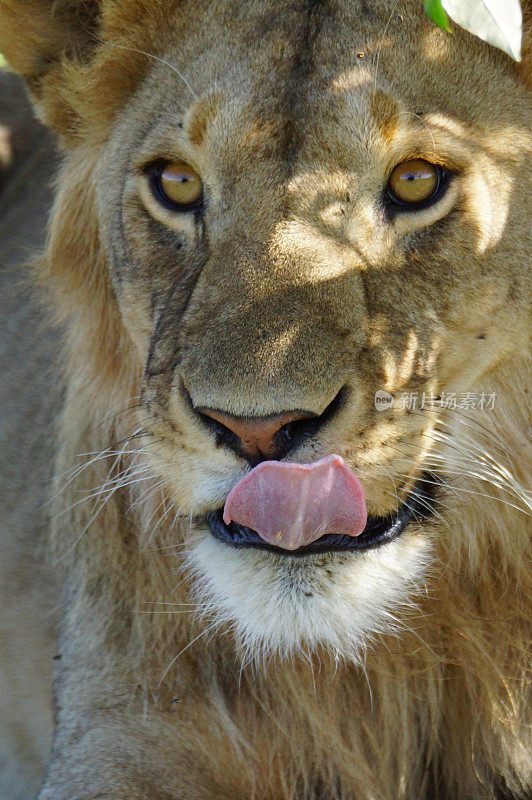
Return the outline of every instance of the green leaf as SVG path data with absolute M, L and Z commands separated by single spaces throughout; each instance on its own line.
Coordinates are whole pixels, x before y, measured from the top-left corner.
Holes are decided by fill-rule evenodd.
M 428 16 L 439 26 L 448 32 L 450 29 L 449 21 L 446 13 L 442 5 L 442 0 L 424 0 L 424 9 Z
M 516 61 L 521 61 L 522 19 L 522 13 L 520 0 L 441 0 L 443 7 L 450 17 L 460 26 L 492 45 L 504 51 Z

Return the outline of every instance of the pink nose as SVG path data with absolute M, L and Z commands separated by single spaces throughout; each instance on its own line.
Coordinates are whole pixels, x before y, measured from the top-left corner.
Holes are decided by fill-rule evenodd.
M 202 414 L 216 421 L 238 438 L 240 448 L 247 458 L 266 458 L 273 459 L 281 457 L 284 449 L 283 445 L 279 440 L 278 435 L 282 428 L 293 422 L 314 418 L 316 415 L 310 412 L 299 411 L 287 412 L 265 417 L 238 417 L 216 409 L 203 408 L 197 409 Z

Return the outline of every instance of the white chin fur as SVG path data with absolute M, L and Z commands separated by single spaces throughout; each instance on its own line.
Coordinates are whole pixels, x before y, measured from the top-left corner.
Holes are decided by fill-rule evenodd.
M 377 634 L 399 632 L 409 614 L 416 606 L 415 599 L 430 557 L 430 545 L 427 538 L 406 533 L 402 537 L 375 550 L 291 558 L 253 549 L 238 550 L 219 542 L 207 532 L 190 552 L 189 564 L 194 574 L 197 600 L 205 611 L 219 622 L 231 625 L 243 649 L 245 661 L 260 661 L 274 654 L 288 657 L 299 651 L 308 652 L 318 647 L 330 650 L 335 656 L 360 662 L 368 645 Z

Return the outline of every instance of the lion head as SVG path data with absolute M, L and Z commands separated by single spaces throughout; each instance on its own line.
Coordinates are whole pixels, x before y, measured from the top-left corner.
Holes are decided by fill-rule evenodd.
M 282 651 L 321 644 L 355 658 L 375 633 L 400 627 L 401 609 L 413 603 L 441 561 L 478 567 L 488 545 L 508 557 L 524 529 L 510 521 L 527 500 L 518 452 L 525 427 L 523 404 L 529 322 L 527 271 L 528 102 L 522 79 L 506 57 L 460 30 L 450 37 L 425 18 L 416 0 L 390 10 L 389 2 L 293 3 L 175 2 L 155 5 L 128 1 L 55 5 L 55 23 L 39 28 L 37 12 L 31 12 L 32 34 L 20 42 L 11 28 L 5 47 L 29 81 L 44 119 L 59 131 L 66 151 L 47 255 L 47 279 L 67 320 L 71 407 L 95 420 L 136 398 L 128 412 L 113 418 L 133 494 L 152 482 L 165 503 L 148 525 L 182 546 L 196 596 L 250 647 Z M 228 494 L 264 462 L 290 466 L 243 490 L 248 515 L 222 515 Z M 267 500 L 272 526 L 299 525 L 300 538 L 287 544 L 280 530 L 268 539 L 239 520 L 257 520 Z M 363 521 L 358 530 L 326 528 L 346 496 Z M 333 464 L 325 476 L 309 468 L 305 492 L 299 467 L 323 462 Z M 310 502 L 320 506 L 321 524 L 306 537 Z M 339 471 L 357 486 L 327 495 L 325 482 L 339 487 Z M 280 508 L 284 485 L 298 521 Z

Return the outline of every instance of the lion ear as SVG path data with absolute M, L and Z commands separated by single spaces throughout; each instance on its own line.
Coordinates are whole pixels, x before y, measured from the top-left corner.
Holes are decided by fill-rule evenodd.
M 0 51 L 15 71 L 24 77 L 39 107 L 45 99 L 47 87 L 56 82 L 63 69 L 70 63 L 81 63 L 88 60 L 97 43 L 96 33 L 101 4 L 95 0 L 0 0 Z
M 99 14 L 99 3 L 94 0 L 58 0 L 3 0 L 0 4 L 0 50 L 16 72 L 23 75 L 34 92 L 39 93 L 40 85 L 50 71 L 64 60 L 82 60 L 87 52 L 94 47 L 95 42 L 94 35 Z

